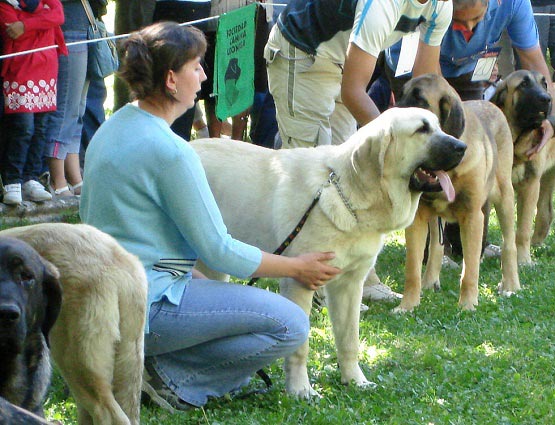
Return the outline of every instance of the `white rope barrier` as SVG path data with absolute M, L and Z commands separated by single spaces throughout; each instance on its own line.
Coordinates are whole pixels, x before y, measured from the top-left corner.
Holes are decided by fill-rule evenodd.
M 77 42 L 71 42 L 66 44 L 67 47 L 78 45 L 100 42 L 106 40 L 117 40 L 129 37 L 132 33 L 125 33 L 127 34 L 114 35 L 97 39 L 76 41 Z M 59 48 L 58 44 L 33 49 L 2 55 L 0 55 L 0 60 L 34 53 L 47 50 Z M 216 15 L 211 17 L 190 21 L 184 22 L 179 24 L 180 26 L 193 25 L 218 19 L 220 18 L 220 15 Z M 263 7 L 272 6 L 286 6 L 286 4 L 278 3 L 263 3 L 255 2 Z

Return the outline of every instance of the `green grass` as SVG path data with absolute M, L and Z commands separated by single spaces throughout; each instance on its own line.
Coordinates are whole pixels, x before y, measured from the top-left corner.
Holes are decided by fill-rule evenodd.
M 326 310 L 313 312 L 309 372 L 313 385 L 323 398 L 309 401 L 295 399 L 284 392 L 284 378 L 280 362 L 267 369 L 274 382 L 274 388 L 270 393 L 239 400 L 226 398 L 212 401 L 203 409 L 172 415 L 156 408 L 142 407 L 142 424 L 340 424 L 555 424 L 555 314 L 555 265 L 552 261 L 555 251 L 554 235 L 552 231 L 545 246 L 534 249 L 533 254 L 538 266 L 521 268 L 520 274 L 523 291 L 510 298 L 501 298 L 494 292 L 500 277 L 499 259 L 487 259 L 482 263 L 479 306 L 475 312 L 462 312 L 457 307 L 459 270 L 442 270 L 442 292 L 428 292 L 423 295 L 422 304 L 413 314 L 395 315 L 390 312 L 395 303 L 373 303 L 361 319 L 361 345 L 360 362 L 367 377 L 378 385 L 374 388 L 363 389 L 341 385 L 330 323 Z M 402 292 L 404 255 L 403 234 L 391 235 L 378 261 L 378 274 L 397 290 Z M 76 423 L 76 412 L 72 398 L 66 395 L 62 379 L 55 373 L 52 389 L 46 404 L 47 418 L 67 424 Z M 499 231 L 494 216 L 491 225 L 491 241 L 499 241 Z M 277 285 L 274 280 L 261 280 L 258 285 L 275 290 Z M 259 387 L 264 384 L 255 378 L 250 387 Z

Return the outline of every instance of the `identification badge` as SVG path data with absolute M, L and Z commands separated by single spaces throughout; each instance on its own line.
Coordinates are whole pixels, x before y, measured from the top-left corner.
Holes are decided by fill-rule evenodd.
M 401 48 L 398 62 L 395 73 L 395 77 L 397 77 L 411 73 L 413 68 L 418 48 L 419 40 L 419 31 L 403 36 Z
M 472 82 L 483 81 L 489 81 L 490 79 L 499 55 L 501 49 L 496 49 L 490 51 L 484 52 L 481 56 L 477 61 L 471 80 Z

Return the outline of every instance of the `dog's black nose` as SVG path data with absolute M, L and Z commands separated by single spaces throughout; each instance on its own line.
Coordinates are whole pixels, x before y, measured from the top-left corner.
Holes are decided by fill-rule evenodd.
M 18 306 L 12 303 L 8 304 L 4 303 L 0 305 L 0 322 L 8 323 L 12 323 L 16 322 L 20 319 L 21 315 L 21 311 Z
M 452 147 L 453 149 L 456 153 L 461 155 L 464 154 L 467 148 L 467 145 L 463 142 L 457 139 L 456 138 L 453 142 L 453 146 Z
M 544 93 L 538 98 L 540 99 L 538 99 L 541 104 L 548 105 L 551 103 L 551 98 L 548 94 Z

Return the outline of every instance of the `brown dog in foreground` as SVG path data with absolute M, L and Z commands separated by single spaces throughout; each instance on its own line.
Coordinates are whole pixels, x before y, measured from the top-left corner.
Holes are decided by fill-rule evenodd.
M 79 424 L 139 424 L 139 416 L 144 349 L 143 338 L 146 308 L 147 284 L 145 272 L 138 258 L 128 253 L 110 236 L 88 225 L 79 225 L 47 223 L 8 229 L 0 232 L 0 236 L 8 236 L 19 239 L 30 245 L 44 258 L 58 269 L 60 282 L 63 288 L 63 299 L 59 316 L 49 335 L 52 357 L 69 387 L 76 402 Z
M 548 235 L 553 216 L 552 198 L 555 187 L 555 139 L 548 140 L 544 147 L 540 145 L 542 137 L 541 124 L 551 112 L 552 101 L 548 91 L 545 77 L 540 72 L 520 70 L 510 74 L 498 87 L 492 101 L 504 112 L 512 133 L 514 145 L 514 158 L 512 178 L 517 197 L 517 212 L 518 220 L 516 238 L 518 260 L 519 264 L 533 264 L 530 251 L 531 244 L 540 245 Z M 535 227 L 532 232 L 536 207 Z
M 491 201 L 495 207 L 503 236 L 502 255 L 502 280 L 499 287 L 500 294 L 508 295 L 520 289 L 517 265 L 514 224 L 514 195 L 511 179 L 513 148 L 511 133 L 503 113 L 488 101 L 462 101 L 454 89 L 440 76 L 429 74 L 411 80 L 404 87 L 398 106 L 416 106 L 428 109 L 437 115 L 443 130 L 465 142 L 468 147 L 464 157 L 460 164 L 449 172 L 455 193 L 423 193 L 413 224 L 405 229 L 407 259 L 406 257 L 405 286 L 402 302 L 394 311 L 401 312 L 410 311 L 420 304 L 421 287 L 439 289 L 443 250 L 439 242 L 438 217 L 450 222 L 459 222 L 463 251 L 463 267 L 459 303 L 460 308 L 472 311 L 478 303 L 478 282 L 484 218 L 482 208 L 487 201 Z M 428 225 L 430 229 L 430 249 L 425 275 L 421 277 Z

